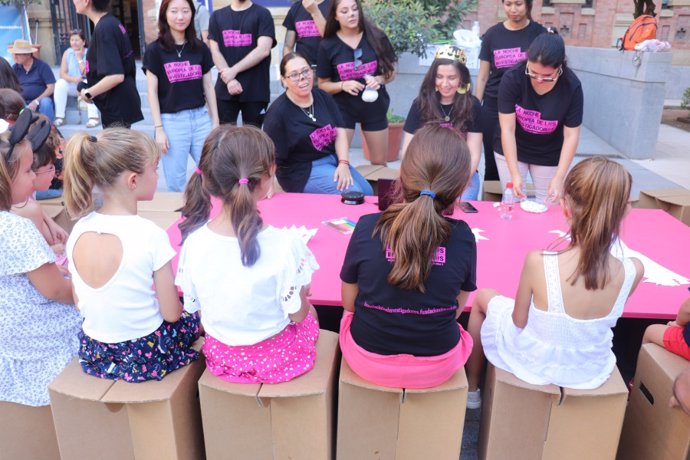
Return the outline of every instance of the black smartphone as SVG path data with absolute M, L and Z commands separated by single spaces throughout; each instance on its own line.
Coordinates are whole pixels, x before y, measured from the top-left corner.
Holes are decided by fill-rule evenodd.
M 393 199 L 394 187 L 395 180 L 389 179 L 378 179 L 377 184 L 378 206 L 379 210 L 384 211 L 389 207 Z
M 458 202 L 458 205 L 462 212 L 467 213 L 477 213 L 478 211 L 471 203 L 462 201 L 463 202 Z

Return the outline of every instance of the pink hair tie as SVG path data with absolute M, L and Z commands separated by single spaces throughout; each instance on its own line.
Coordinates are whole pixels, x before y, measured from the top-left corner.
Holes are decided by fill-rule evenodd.
M 196 167 L 195 168 L 195 173 L 199 175 L 202 175 L 202 171 L 198 166 Z
M 245 185 L 249 183 L 249 179 L 247 178 L 240 178 L 238 181 L 239 184 L 241 185 Z

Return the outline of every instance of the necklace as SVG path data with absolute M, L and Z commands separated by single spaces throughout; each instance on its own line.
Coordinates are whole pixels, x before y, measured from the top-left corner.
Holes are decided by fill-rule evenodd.
M 312 122 L 316 122 L 316 118 L 314 112 L 314 104 L 312 103 L 307 109 L 300 107 L 300 108 L 304 114 L 312 120 Z
M 444 120 L 446 121 L 450 121 L 450 117 L 453 111 L 454 107 L 452 105 L 448 113 L 446 113 L 444 108 L 442 104 L 441 103 L 440 108 L 444 116 Z
M 180 49 L 178 51 L 177 49 L 177 45 L 175 45 L 175 51 L 179 59 L 180 58 L 181 58 L 182 53 L 187 42 L 185 41 L 182 45 Z

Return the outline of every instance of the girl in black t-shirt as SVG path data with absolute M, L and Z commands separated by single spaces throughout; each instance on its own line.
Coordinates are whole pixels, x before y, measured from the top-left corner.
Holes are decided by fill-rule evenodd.
M 292 52 L 284 56 L 280 65 L 281 81 L 287 91 L 271 104 L 265 118 L 264 129 L 276 146 L 277 179 L 284 190 L 290 192 L 338 194 L 345 190 L 358 191 L 368 195 L 374 194 L 372 188 L 360 173 L 349 164 L 347 139 L 339 109 L 330 95 L 319 89 L 313 89 L 314 74 L 310 62 L 298 53 Z
M 436 125 L 422 127 L 414 136 L 401 163 L 398 201 L 382 213 L 362 216 L 357 224 L 349 243 L 341 273 L 344 314 L 340 330 L 340 344 L 345 362 L 361 377 L 376 384 L 390 387 L 425 388 L 436 386 L 451 378 L 464 364 L 472 348 L 472 339 L 456 320 L 465 307 L 470 291 L 476 290 L 476 244 L 472 231 L 465 222 L 445 217 L 469 182 L 471 160 L 467 146 L 459 132 Z
M 533 182 L 538 201 L 557 201 L 562 191 L 562 184 L 574 157 L 578 143 L 583 114 L 583 95 L 580 81 L 566 65 L 564 40 L 554 33 L 545 33 L 536 38 L 528 48 L 528 60 L 507 71 L 500 84 L 498 101 L 500 136 L 495 143 L 495 157 L 502 186 L 509 182 L 513 182 L 513 190 L 517 198 L 525 198 L 523 189 L 525 176 L 529 172 Z
M 479 128 L 479 113 L 481 108 L 477 99 L 471 95 L 471 77 L 465 64 L 466 56 L 462 49 L 447 44 L 438 50 L 432 63 L 421 84 L 419 95 L 412 103 L 404 125 L 403 155 L 417 130 L 424 124 L 430 122 L 439 122 L 441 126 L 457 129 L 465 139 L 468 145 L 472 161 L 472 171 L 475 171 L 469 184 L 462 196 L 463 200 L 477 200 L 479 190 L 479 176 L 476 171 L 480 161 L 482 144 L 482 134 Z
M 284 20 L 283 25 L 287 30 L 285 37 L 283 51 L 283 56 L 295 50 L 315 65 L 318 55 L 318 48 L 325 29 L 326 19 L 330 6 L 330 0 L 298 0 L 293 3 Z
M 484 180 L 499 180 L 493 153 L 493 146 L 495 131 L 498 124 L 498 108 L 497 104 L 498 90 L 501 79 L 506 70 L 526 59 L 526 51 L 530 44 L 537 36 L 545 31 L 544 27 L 531 19 L 532 0 L 502 0 L 507 19 L 489 28 L 482 38 L 482 43 L 480 53 L 480 67 L 476 82 L 475 94 L 482 103 L 482 124 L 485 163 L 485 169 Z
M 204 43 L 197 38 L 194 26 L 195 7 L 192 0 L 162 0 L 158 17 L 159 39 L 147 46 L 143 61 L 143 68 L 147 75 L 148 97 L 155 128 L 155 140 L 163 154 L 162 159 L 167 186 L 170 191 L 182 192 L 186 183 L 187 160 L 189 155 L 198 164 L 205 138 L 218 123 L 218 115 L 214 87 L 211 75 L 213 64 L 210 51 Z
M 333 0 L 328 15 L 323 39 L 319 45 L 317 74 L 319 78 L 319 88 L 333 95 L 341 111 L 345 125 L 349 147 L 353 137 L 356 123 L 360 123 L 363 134 L 371 153 L 371 163 L 385 165 L 388 146 L 388 128 L 387 113 L 390 101 L 385 85 L 394 79 L 396 56 L 388 38 L 380 29 L 364 18 L 359 0 Z M 372 102 L 365 102 L 362 97 L 376 99 Z
M 94 23 L 94 27 L 89 48 L 86 57 L 85 69 L 87 82 L 86 87 L 79 88 L 79 97 L 88 103 L 95 103 L 101 113 L 103 129 L 111 126 L 130 127 L 133 123 L 143 120 L 140 98 L 136 86 L 135 75 L 136 69 L 132 47 L 124 27 L 116 17 L 109 13 L 110 0 L 73 0 L 77 13 L 85 15 Z

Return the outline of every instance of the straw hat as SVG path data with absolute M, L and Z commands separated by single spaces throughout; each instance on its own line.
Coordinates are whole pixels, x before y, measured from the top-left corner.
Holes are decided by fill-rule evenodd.
M 13 46 L 8 49 L 10 54 L 31 54 L 37 51 L 37 48 L 31 46 L 30 42 L 26 40 L 18 39 L 14 41 Z

